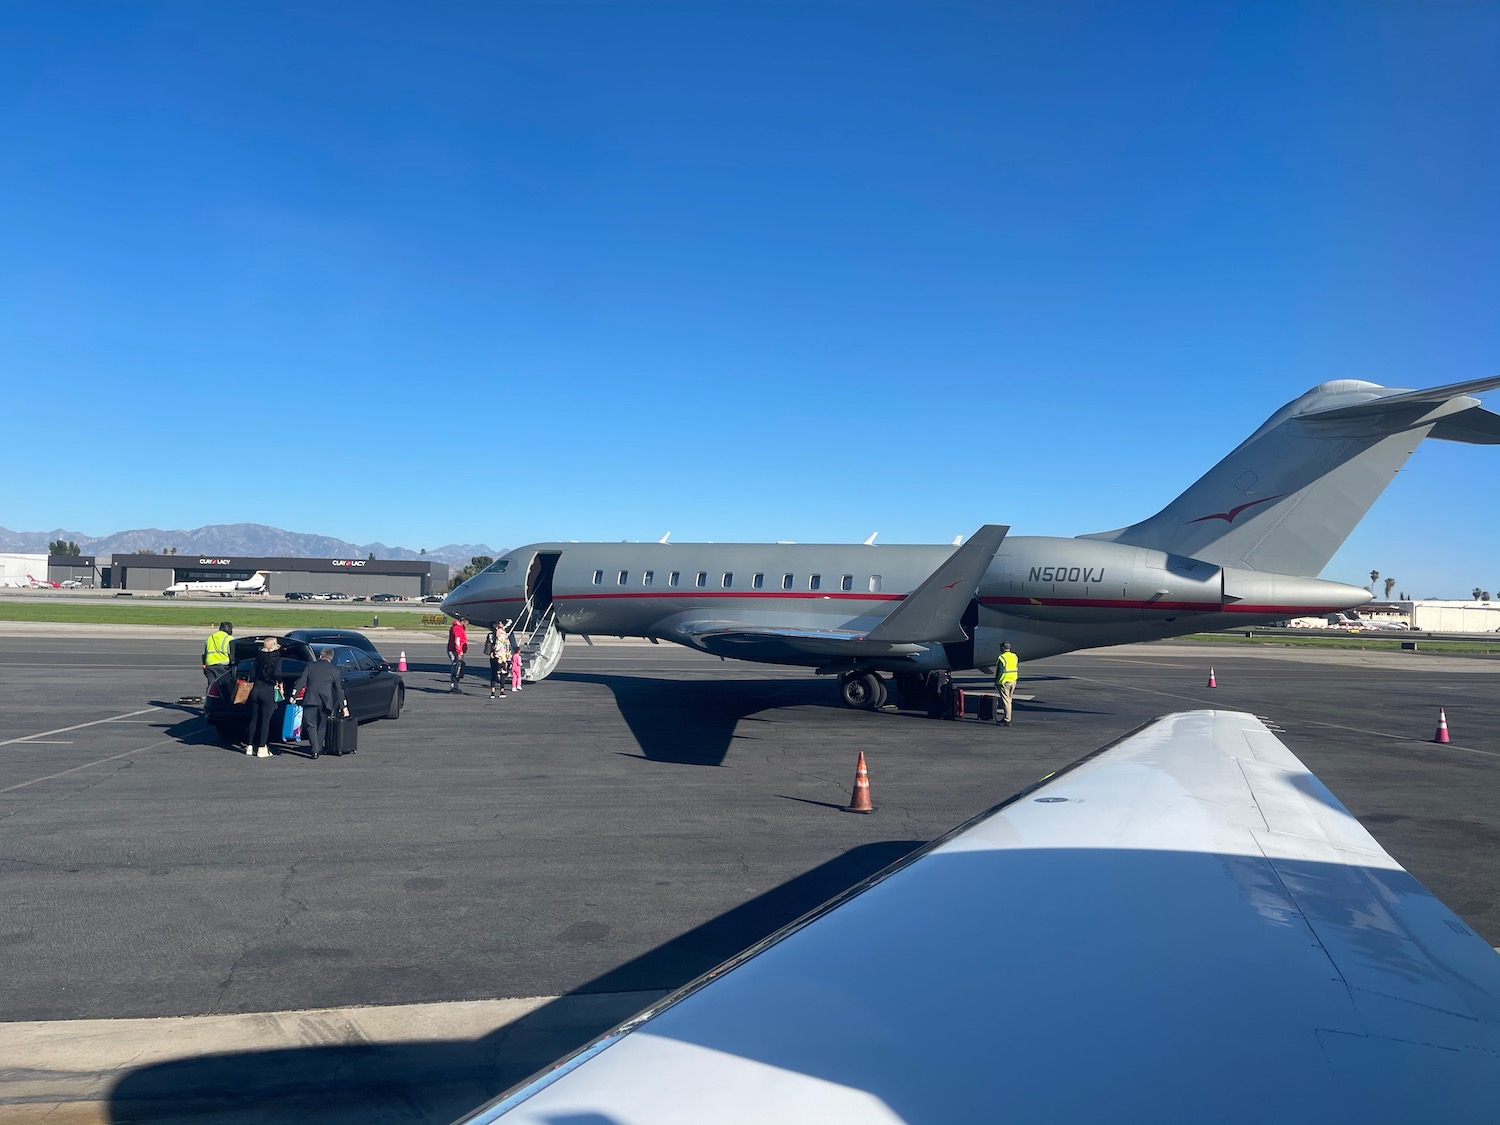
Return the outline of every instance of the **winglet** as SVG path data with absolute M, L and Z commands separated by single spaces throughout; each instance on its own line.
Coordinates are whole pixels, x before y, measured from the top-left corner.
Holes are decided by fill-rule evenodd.
M 960 622 L 976 592 L 982 578 L 1009 530 L 1009 525 L 987 525 L 982 527 L 943 563 L 865 638 L 869 640 L 895 642 L 957 642 L 967 639 Z

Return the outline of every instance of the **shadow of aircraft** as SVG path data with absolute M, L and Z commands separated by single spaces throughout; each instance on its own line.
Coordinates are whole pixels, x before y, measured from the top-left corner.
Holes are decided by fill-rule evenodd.
M 613 692 L 617 706 L 641 751 L 641 756 L 652 761 L 687 765 L 722 766 L 740 722 L 761 711 L 794 706 L 840 707 L 828 681 L 746 679 L 740 680 L 684 681 L 632 676 L 559 671 L 548 680 L 606 686 Z
M 107 1119 L 114 1124 L 231 1121 L 317 1122 L 321 1125 L 379 1125 L 384 1122 L 445 1123 L 471 1111 L 607 1031 L 633 1013 L 604 1006 L 578 1014 L 579 998 L 624 993 L 648 993 L 642 1001 L 685 985 L 837 895 L 923 846 L 921 841 L 895 840 L 859 846 L 605 973 L 573 991 L 476 1040 L 311 1046 L 206 1056 L 147 1066 L 123 1076 L 110 1091 Z

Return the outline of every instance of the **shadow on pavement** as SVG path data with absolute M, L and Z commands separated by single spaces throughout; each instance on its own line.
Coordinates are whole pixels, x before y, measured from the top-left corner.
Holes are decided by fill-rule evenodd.
M 184 745 L 195 746 L 208 745 L 221 746 L 217 732 L 203 717 L 200 708 L 157 700 L 148 700 L 148 705 L 159 708 L 166 712 L 175 712 L 183 717 L 163 728 L 163 734 L 176 739 Z
M 236 1121 L 319 1122 L 328 1125 L 377 1125 L 382 1122 L 446 1123 L 483 1104 L 605 1032 L 633 1013 L 601 1004 L 590 1007 L 584 998 L 619 993 L 671 990 L 685 985 L 836 895 L 911 853 L 924 842 L 899 840 L 862 845 L 614 969 L 477 1040 L 314 1046 L 206 1056 L 146 1067 L 122 1077 L 109 1094 L 109 1122 Z
M 624 675 L 569 672 L 555 672 L 548 680 L 607 686 L 613 693 L 619 710 L 646 760 L 685 765 L 722 766 L 740 722 L 761 711 L 797 706 L 839 706 L 831 682 L 751 679 L 739 680 L 686 681 Z

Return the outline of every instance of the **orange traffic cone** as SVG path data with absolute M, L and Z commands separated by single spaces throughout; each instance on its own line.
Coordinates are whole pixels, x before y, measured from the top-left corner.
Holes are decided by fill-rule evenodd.
M 1207 685 L 1208 688 L 1215 688 L 1217 687 L 1215 674 L 1212 666 L 1211 665 Z
M 405 651 L 401 649 L 397 669 L 400 672 L 404 672 L 408 671 Z
M 1450 742 L 1450 738 L 1444 709 L 1440 707 L 1439 721 L 1433 742 L 1446 744 Z
M 844 811 L 862 813 L 871 813 L 875 811 L 872 802 L 866 765 L 864 755 L 861 750 L 858 758 L 856 776 L 850 803 Z

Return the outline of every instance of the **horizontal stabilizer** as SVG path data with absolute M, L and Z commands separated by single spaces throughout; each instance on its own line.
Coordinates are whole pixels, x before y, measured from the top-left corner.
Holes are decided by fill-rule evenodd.
M 1440 406 L 1454 398 L 1473 394 L 1500 386 L 1500 376 L 1496 376 L 1433 388 L 1407 391 L 1386 395 L 1353 405 L 1302 412 L 1299 417 L 1328 420 L 1378 416 L 1388 413 L 1394 409 L 1427 406 Z
M 883 621 L 865 636 L 869 641 L 955 643 L 968 639 L 960 621 L 975 596 L 980 582 L 1009 530 L 1009 525 L 984 525 L 943 563 Z
M 1468 410 L 1441 420 L 1434 426 L 1428 437 L 1469 444 L 1500 444 L 1500 415 L 1477 406 Z

